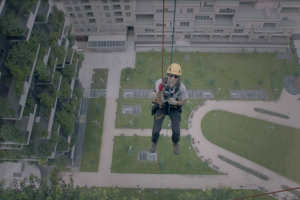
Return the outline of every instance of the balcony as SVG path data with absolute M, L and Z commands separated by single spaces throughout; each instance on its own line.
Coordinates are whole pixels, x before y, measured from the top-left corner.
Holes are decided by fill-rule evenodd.
M 279 22 L 278 27 L 279 28 L 295 28 L 297 26 L 295 22 L 291 20 L 283 20 Z
M 191 42 L 209 42 L 210 40 L 210 36 L 208 35 L 198 35 L 196 36 L 194 35 L 191 40 Z
M 12 109 L 14 109 L 16 112 L 16 117 L 12 118 L 4 118 L 2 119 L 13 120 L 21 120 L 22 118 L 25 105 L 29 89 L 29 88 L 33 74 L 40 47 L 40 45 L 38 45 L 38 46 L 35 58 L 33 63 L 32 66 L 30 75 L 26 77 L 24 87 L 24 91 L 22 95 L 18 97 L 15 97 L 14 94 L 15 87 L 16 81 L 17 80 L 13 79 L 7 96 L 11 101 Z
M 184 31 L 192 31 L 193 32 L 194 31 L 194 27 L 190 26 L 176 26 L 175 29 L 175 31 L 181 31 L 179 32 Z
M 277 9 L 270 9 L 268 10 L 270 15 L 268 16 L 265 9 L 255 9 L 253 5 L 241 5 L 238 10 L 236 15 L 236 19 L 239 20 L 247 21 L 248 20 L 250 21 L 254 19 L 256 20 L 267 21 L 276 21 L 280 20 L 280 18 L 277 12 Z
M 215 18 L 215 26 L 234 26 L 233 21 L 233 15 L 216 15 Z
M 44 15 L 46 19 L 47 22 L 48 20 L 49 14 L 50 14 L 53 1 L 48 1 L 46 4 L 42 3 L 41 3 L 37 12 L 37 15 Z
M 16 144 L 23 145 L 28 145 L 31 135 L 33 125 L 36 111 L 37 109 L 37 105 L 35 105 L 33 109 L 31 111 L 28 117 L 24 117 L 20 120 L 16 120 L 14 124 L 15 125 L 20 129 L 24 137 L 25 141 L 24 143 L 19 143 L 11 141 L 6 141 L 8 142 L 1 141 L 0 144 L 2 145 L 1 148 L 4 149 L 11 149 L 11 146 L 2 146 L 5 145 L 18 145 Z
M 222 1 L 218 0 L 220 1 L 216 1 L 216 6 L 231 6 L 238 7 L 239 5 L 239 1 Z
M 195 14 L 193 13 L 176 13 L 175 20 L 181 20 L 194 21 L 195 19 Z M 174 16 L 174 13 L 165 13 L 164 15 L 164 19 L 167 20 L 173 20 Z M 163 15 L 163 13 L 155 13 L 154 18 L 154 20 L 160 20 L 161 22 Z
M 220 42 L 229 42 L 230 41 L 229 38 L 230 38 L 229 35 L 213 35 L 212 40 L 213 42 L 217 42 L 215 41 Z
M 135 14 L 154 14 L 154 6 L 153 1 L 145 0 L 138 0 L 137 2 L 136 0 Z
M 290 14 L 294 14 L 298 15 L 299 13 L 299 9 L 297 8 L 282 8 L 280 12 L 281 13 Z
M 279 30 L 275 27 L 255 27 L 254 30 L 254 32 L 261 33 L 261 32 L 264 33 L 269 33 L 274 32 L 272 33 L 279 32 L 281 31 Z
M 141 27 L 146 27 L 146 28 L 150 27 L 154 27 L 154 16 L 152 15 L 136 15 L 136 21 L 134 22 L 134 26 Z
M 199 1 L 197 0 L 188 0 L 190 1 L 182 0 L 177 0 L 177 5 L 180 6 L 199 6 Z M 155 0 L 154 2 L 154 6 L 162 6 L 163 4 L 163 0 Z M 169 5 L 174 6 L 174 1 L 165 1 L 165 7 L 166 5 L 171 6 Z
M 293 1 L 283 0 L 285 1 L 280 1 L 280 3 L 281 7 L 286 8 L 287 7 L 292 8 L 296 8 L 300 7 L 300 1 Z
M 198 27 L 205 26 L 214 26 L 213 20 L 211 19 L 209 20 L 195 20 L 194 25 L 195 26 L 200 26 Z

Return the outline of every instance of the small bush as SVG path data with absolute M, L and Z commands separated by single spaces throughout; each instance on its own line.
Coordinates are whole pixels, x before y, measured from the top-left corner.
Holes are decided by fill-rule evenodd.
M 200 65 L 202 61 L 201 57 L 198 57 L 196 60 L 197 65 L 200 66 Z
M 188 78 L 186 78 L 185 77 L 184 82 L 185 85 L 189 85 L 191 82 L 192 81 Z
M 142 65 L 143 63 L 143 58 L 139 57 L 138 59 L 137 57 L 137 63 L 138 65 Z
M 258 85 L 262 85 L 264 82 L 265 81 L 261 79 L 260 81 L 259 79 Z
M 233 85 L 237 87 L 241 86 L 240 85 L 240 81 L 238 80 L 234 80 Z
M 91 137 L 93 139 L 98 139 L 99 134 L 97 133 L 99 132 L 94 132 L 96 131 L 92 132 Z
M 217 83 L 216 82 L 215 78 L 211 78 L 209 81 L 209 85 L 212 86 L 213 86 Z
M 200 66 L 197 70 L 198 75 L 201 77 L 202 77 L 204 73 L 204 69 L 201 67 Z
M 97 104 L 95 107 L 96 112 L 100 113 L 102 109 L 102 105 L 101 104 Z
M 138 138 L 138 136 L 135 132 L 134 136 L 134 140 L 137 140 Z
M 131 73 L 132 71 L 133 70 L 129 67 L 128 67 L 124 69 L 125 74 L 127 74 L 127 75 Z
M 150 77 L 147 79 L 147 81 L 149 85 L 153 85 L 154 83 L 154 79 Z
M 138 68 L 137 69 L 138 74 L 141 74 L 143 72 L 143 68 L 140 67 Z
M 187 160 L 186 163 L 186 167 L 191 168 L 193 166 L 193 162 L 189 160 Z
M 281 117 L 279 118 L 289 119 L 289 116 L 287 115 L 283 115 L 285 114 L 278 113 L 271 111 L 259 108 L 254 108 L 254 111 L 262 113 L 267 114 L 274 116 Z

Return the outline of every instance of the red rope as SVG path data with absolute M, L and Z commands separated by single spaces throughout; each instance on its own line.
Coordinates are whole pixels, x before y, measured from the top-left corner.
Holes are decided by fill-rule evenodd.
M 249 198 L 260 196 L 271 194 L 276 193 L 287 191 L 291 190 L 300 189 L 300 187 L 296 187 L 298 188 L 292 188 L 284 190 L 283 190 L 272 192 L 262 194 L 256 195 L 245 197 L 240 198 L 236 199 L 232 199 L 234 200 L 237 200 Z
M 162 81 L 163 79 L 163 65 L 164 61 L 163 63 L 164 59 L 163 61 L 164 51 L 164 2 L 166 1 L 163 0 L 163 17 L 162 32 Z

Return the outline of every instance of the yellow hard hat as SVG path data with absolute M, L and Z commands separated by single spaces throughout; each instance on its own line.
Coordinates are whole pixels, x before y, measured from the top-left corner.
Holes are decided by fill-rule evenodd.
M 167 72 L 168 74 L 172 74 L 181 76 L 181 69 L 180 65 L 176 63 L 173 63 L 168 67 Z

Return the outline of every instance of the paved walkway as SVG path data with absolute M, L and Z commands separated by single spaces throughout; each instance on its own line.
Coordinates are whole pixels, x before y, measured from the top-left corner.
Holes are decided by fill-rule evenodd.
M 299 96 L 293 96 L 289 94 L 284 90 L 282 94 L 281 99 L 275 102 L 255 101 L 207 101 L 206 105 L 199 108 L 194 114 L 192 121 L 192 127 L 188 130 L 181 130 L 182 135 L 190 134 L 194 137 L 196 141 L 200 141 L 200 145 L 196 145 L 205 159 L 212 158 L 213 164 L 219 166 L 221 172 L 228 173 L 228 175 L 168 175 L 146 174 L 131 174 L 111 173 L 110 169 L 112 160 L 113 142 L 113 137 L 123 133 L 126 135 L 133 135 L 135 132 L 141 136 L 151 136 L 151 130 L 127 129 L 115 129 L 115 114 L 117 106 L 115 99 L 118 98 L 119 90 L 120 73 L 121 69 L 128 66 L 134 66 L 134 60 L 135 56 L 134 51 L 127 54 L 117 53 L 120 57 L 126 55 L 126 59 L 120 58 L 114 60 L 115 56 L 110 56 L 114 64 L 108 65 L 109 60 L 105 60 L 106 64 L 102 65 L 102 61 L 98 63 L 94 60 L 104 59 L 111 54 L 100 54 L 94 55 L 86 54 L 86 59 L 83 64 L 83 68 L 84 74 L 80 74 L 79 76 L 83 83 L 84 87 L 89 88 L 90 84 L 91 76 L 93 68 L 109 68 L 109 76 L 108 80 L 106 105 L 100 156 L 99 169 L 97 173 L 81 172 L 67 172 L 63 173 L 63 178 L 68 183 L 69 175 L 73 175 L 74 185 L 85 186 L 107 186 L 153 188 L 192 188 L 196 189 L 210 187 L 218 187 L 220 184 L 234 188 L 239 188 L 241 187 L 251 189 L 257 189 L 257 186 L 261 186 L 271 191 L 281 190 L 281 185 L 287 185 L 291 187 L 299 187 L 300 184 L 290 180 L 276 173 L 234 154 L 219 147 L 211 143 L 205 139 L 200 129 L 201 121 L 205 114 L 209 111 L 219 109 L 284 125 L 293 127 L 300 128 L 300 102 L 296 100 Z M 218 153 L 222 155 L 269 176 L 270 181 L 264 181 L 232 166 L 217 158 Z M 288 120 L 255 112 L 254 107 L 262 108 L 289 115 L 290 119 Z M 161 130 L 164 135 L 166 130 Z

